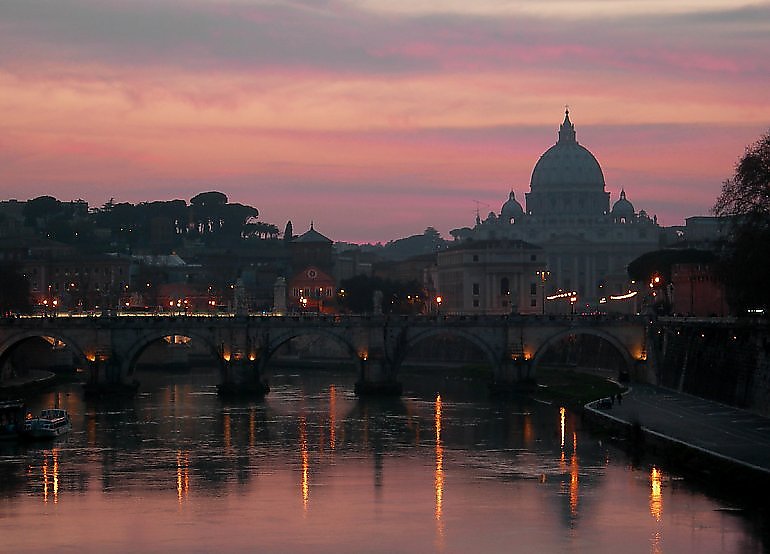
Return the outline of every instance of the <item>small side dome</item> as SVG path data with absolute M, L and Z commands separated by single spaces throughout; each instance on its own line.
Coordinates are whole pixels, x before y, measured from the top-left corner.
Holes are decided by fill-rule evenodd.
M 611 212 L 613 220 L 620 222 L 629 222 L 633 220 L 635 216 L 635 211 L 631 202 L 627 200 L 624 190 L 621 190 L 620 199 L 614 203 Z
M 508 223 L 515 222 L 516 220 L 524 215 L 524 211 L 520 203 L 516 200 L 514 191 L 512 190 L 509 195 L 509 199 L 502 206 L 500 214 L 500 219 Z

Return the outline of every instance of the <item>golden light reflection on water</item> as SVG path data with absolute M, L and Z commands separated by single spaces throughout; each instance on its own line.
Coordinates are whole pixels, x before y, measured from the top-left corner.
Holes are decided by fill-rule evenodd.
M 177 486 L 178 502 L 181 504 L 187 497 L 189 493 L 190 478 L 189 475 L 189 452 L 184 452 L 181 450 L 177 450 Z
M 307 433 L 307 423 L 305 418 L 303 415 L 300 419 L 300 425 L 299 429 L 300 433 L 301 472 L 302 470 L 301 483 L 301 492 L 303 505 L 303 509 L 306 511 L 308 507 L 309 497 L 309 457 Z
M 566 409 L 560 406 L 560 443 L 561 447 L 559 463 L 559 469 L 562 474 L 569 472 L 569 486 L 562 482 L 561 491 L 569 496 L 570 513 L 572 518 L 577 517 L 579 504 L 579 461 L 577 453 L 577 434 L 573 430 L 572 437 L 572 452 L 569 458 L 569 466 L 567 463 L 567 458 L 565 449 L 566 441 Z
M 442 544 L 444 533 L 444 528 L 442 519 L 444 484 L 444 479 L 443 458 L 444 450 L 441 439 L 442 423 L 442 403 L 441 396 L 437 395 L 435 402 L 434 423 L 435 421 L 435 474 L 434 478 L 435 500 L 435 506 L 434 513 L 437 524 L 437 531 L 440 544 Z
M 59 452 L 57 448 L 51 450 L 51 458 L 50 463 L 48 454 L 45 455 L 42 468 L 43 488 L 43 500 L 46 504 L 49 500 L 49 496 L 53 496 L 53 502 L 58 504 L 59 484 Z
M 577 452 L 577 435 L 573 431 L 573 451 L 570 460 L 570 486 L 569 490 L 570 504 L 570 512 L 573 517 L 578 516 L 579 494 L 579 466 Z
M 657 523 L 660 524 L 662 517 L 663 504 L 662 497 L 662 473 L 657 467 L 652 467 L 650 474 L 650 485 L 649 508 L 650 513 Z M 659 524 L 658 527 L 653 531 L 651 539 L 651 554 L 662 554 L 663 550 L 662 545 L 662 536 Z
M 653 466 L 650 476 L 650 484 L 651 486 L 649 502 L 649 507 L 650 513 L 657 522 L 661 522 L 663 505 L 661 487 L 662 481 L 662 476 L 660 470 Z

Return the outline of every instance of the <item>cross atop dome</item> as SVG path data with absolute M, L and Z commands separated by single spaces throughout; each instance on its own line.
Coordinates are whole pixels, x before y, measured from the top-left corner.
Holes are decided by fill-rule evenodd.
M 568 105 L 565 105 L 565 117 L 563 122 L 560 127 L 559 134 L 558 142 L 576 142 L 576 135 L 574 125 L 569 118 L 569 109 Z

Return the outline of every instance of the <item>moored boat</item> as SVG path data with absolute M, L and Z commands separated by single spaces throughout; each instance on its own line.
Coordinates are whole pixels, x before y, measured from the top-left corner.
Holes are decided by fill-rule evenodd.
M 38 439 L 55 438 L 69 432 L 72 428 L 70 417 L 66 410 L 58 408 L 43 409 L 39 416 L 34 418 L 30 417 L 27 418 L 24 425 L 24 435 L 29 438 Z

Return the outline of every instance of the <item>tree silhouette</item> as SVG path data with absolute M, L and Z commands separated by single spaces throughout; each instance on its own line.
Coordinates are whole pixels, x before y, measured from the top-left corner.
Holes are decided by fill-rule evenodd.
M 404 282 L 363 275 L 358 275 L 349 279 L 343 280 L 340 285 L 340 289 L 344 291 L 344 296 L 341 292 L 340 303 L 344 309 L 354 313 L 368 313 L 373 311 L 373 300 L 374 292 L 378 290 L 382 292 L 383 297 L 382 308 L 384 313 L 403 314 L 415 314 L 420 313 L 424 310 L 425 292 L 421 285 L 415 281 Z
M 201 235 L 217 232 L 223 226 L 222 217 L 222 209 L 227 203 L 228 199 L 226 195 L 220 192 L 214 191 L 200 193 L 190 199 L 192 217 L 197 233 Z
M 764 267 L 770 257 L 770 131 L 749 147 L 736 165 L 734 176 L 723 183 L 722 191 L 713 208 L 713 214 L 726 218 L 729 232 L 720 254 L 720 275 L 727 286 L 728 298 L 734 311 L 740 313 L 752 308 L 762 308 L 767 312 L 770 307 L 770 289 L 766 284 L 766 275 L 759 268 Z
M 14 265 L 2 265 L 0 268 L 0 315 L 4 316 L 13 313 L 26 313 L 30 312 L 32 307 L 29 282 L 27 278 L 22 275 Z

